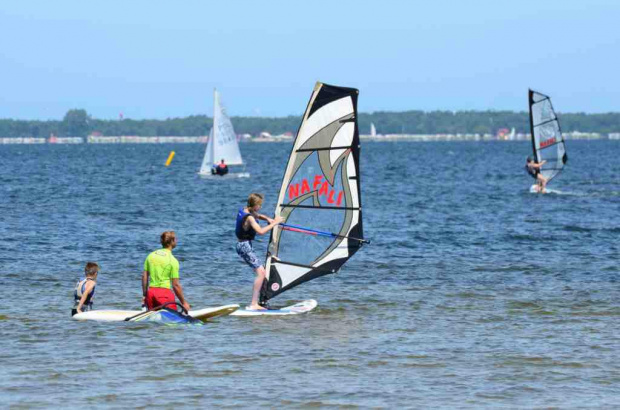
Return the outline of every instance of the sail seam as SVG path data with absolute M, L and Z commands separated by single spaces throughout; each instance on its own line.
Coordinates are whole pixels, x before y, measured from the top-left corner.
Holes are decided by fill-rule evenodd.
M 361 208 L 359 207 L 345 207 L 323 206 L 316 206 L 304 205 L 284 204 L 280 204 L 281 207 L 298 208 L 315 209 L 336 210 L 361 210 Z
M 541 123 L 534 125 L 534 127 L 539 127 L 546 124 L 550 123 L 554 121 L 557 121 L 557 116 L 553 119 L 551 119 Z
M 352 148 L 352 145 L 348 146 L 332 147 L 310 148 L 299 149 L 295 151 L 297 152 L 307 152 L 318 151 L 331 150 L 348 149 Z
M 546 97 L 541 99 L 537 101 L 535 101 L 532 103 L 535 105 L 541 103 L 545 101 L 550 100 L 550 97 L 536 92 L 536 94 Z

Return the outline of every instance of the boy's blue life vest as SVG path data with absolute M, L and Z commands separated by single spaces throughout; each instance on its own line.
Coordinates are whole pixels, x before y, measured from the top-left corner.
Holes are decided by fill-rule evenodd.
M 243 225 L 248 217 L 252 214 L 245 212 L 242 207 L 238 213 L 236 221 L 236 227 L 235 231 L 236 235 L 239 240 L 254 240 L 256 235 L 256 231 L 250 226 L 247 231 L 243 229 Z

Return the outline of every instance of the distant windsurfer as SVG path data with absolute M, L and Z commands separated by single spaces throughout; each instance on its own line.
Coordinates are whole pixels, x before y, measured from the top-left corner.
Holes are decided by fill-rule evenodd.
M 88 262 L 85 267 L 85 278 L 84 278 L 77 282 L 74 292 L 74 307 L 72 310 L 72 316 L 93 309 L 93 300 L 95 292 L 96 282 L 99 270 L 99 265 L 94 262 Z
M 228 167 L 225 163 L 225 160 L 223 159 L 222 158 L 220 164 L 214 165 L 211 171 L 213 175 L 218 175 L 223 176 L 227 174 L 229 170 L 228 171 Z
M 175 293 L 184 309 L 190 311 L 190 305 L 185 299 L 179 277 L 179 262 L 172 254 L 172 250 L 176 247 L 177 243 L 176 235 L 174 231 L 166 231 L 161 234 L 160 241 L 163 248 L 150 253 L 144 263 L 144 269 L 142 273 L 142 279 L 143 301 L 150 311 L 165 304 L 171 302 L 172 304 L 167 306 L 172 309 L 176 309 L 175 298 Z
M 546 193 L 546 189 L 547 179 L 540 173 L 541 167 L 548 161 L 544 160 L 539 163 L 535 162 L 532 158 L 528 156 L 527 158 L 525 167 L 527 172 L 534 178 L 536 179 L 536 192 L 542 193 Z
M 249 309 L 262 310 L 266 309 L 258 304 L 259 296 L 262 285 L 266 275 L 266 272 L 264 267 L 257 257 L 253 249 L 252 242 L 257 234 L 264 235 L 284 220 L 279 216 L 273 219 L 258 213 L 262 206 L 263 202 L 263 194 L 251 193 L 248 198 L 246 207 L 239 210 L 237 215 L 235 232 L 238 239 L 236 250 L 239 256 L 253 269 L 256 274 L 252 294 L 252 299 Z M 269 222 L 267 226 L 261 227 L 257 221 L 259 219 Z

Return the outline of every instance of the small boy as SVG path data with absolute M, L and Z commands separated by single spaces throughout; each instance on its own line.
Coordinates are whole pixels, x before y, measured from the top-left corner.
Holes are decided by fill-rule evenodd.
M 88 262 L 85 267 L 85 278 L 77 282 L 74 293 L 74 298 L 75 304 L 71 312 L 72 316 L 78 313 L 81 313 L 93 309 L 93 298 L 95 293 L 96 281 L 99 270 L 99 264 L 92 262 Z
M 263 235 L 272 230 L 275 226 L 284 221 L 283 217 L 279 216 L 272 219 L 257 212 L 262 208 L 264 196 L 256 192 L 249 195 L 246 207 L 239 210 L 237 215 L 235 232 L 238 239 L 236 250 L 239 256 L 253 269 L 256 274 L 252 294 L 252 300 L 249 309 L 254 310 L 265 310 L 265 307 L 259 305 L 259 299 L 261 287 L 266 276 L 266 270 L 257 257 L 252 246 L 252 242 L 257 234 Z M 257 221 L 259 219 L 269 222 L 268 226 L 261 227 Z

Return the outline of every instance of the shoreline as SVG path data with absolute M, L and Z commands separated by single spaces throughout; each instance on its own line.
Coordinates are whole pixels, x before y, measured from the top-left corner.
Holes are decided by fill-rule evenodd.
M 208 140 L 207 136 L 194 137 L 190 136 L 153 136 L 149 137 L 135 136 L 90 136 L 85 138 L 79 137 L 61 137 L 45 138 L 23 137 L 6 137 L 0 138 L 0 145 L 6 145 L 25 144 L 29 145 L 40 144 L 153 144 L 187 143 L 207 144 Z M 386 135 L 360 135 L 360 140 L 376 142 L 391 141 L 427 142 L 446 141 L 530 141 L 530 134 L 517 134 L 511 138 L 501 137 L 490 134 L 388 134 Z M 620 140 L 620 133 L 601 134 L 595 133 L 572 132 L 563 134 L 565 140 Z M 239 143 L 259 143 L 292 142 L 294 137 L 287 135 L 279 136 L 248 138 L 239 139 Z

